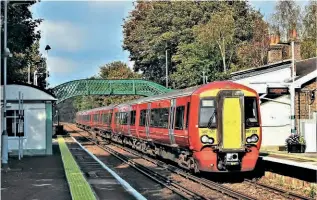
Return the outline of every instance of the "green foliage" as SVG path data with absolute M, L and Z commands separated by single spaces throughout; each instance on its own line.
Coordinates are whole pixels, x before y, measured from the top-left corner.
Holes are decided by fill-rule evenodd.
M 317 2 L 311 0 L 309 4 L 307 5 L 305 9 L 305 13 L 303 21 L 303 28 L 304 26 L 303 34 L 303 40 L 301 46 L 301 55 L 303 59 L 311 58 L 317 56 L 317 40 L 316 42 L 317 34 Z
M 7 69 L 8 75 L 8 82 L 11 82 L 17 80 L 24 82 L 27 82 L 27 77 L 28 65 L 32 66 L 31 67 L 31 73 L 34 71 L 36 66 L 38 67 L 38 71 L 44 72 L 46 68 L 46 64 L 40 65 L 37 63 L 44 60 L 39 52 L 39 46 L 40 32 L 34 30 L 38 27 L 42 20 L 40 19 L 32 19 L 32 14 L 28 8 L 29 6 L 33 5 L 36 1 L 31 2 L 33 3 L 23 4 L 14 4 L 9 2 L 8 7 L 8 36 L 7 45 L 14 57 L 8 59 Z M 2 36 L 1 41 L 1 48 L 3 49 L 4 26 L 2 26 L 1 33 Z M 39 86 L 44 87 L 44 78 L 38 80 Z M 2 4 L 2 18 L 4 11 L 4 7 Z
M 214 13 L 211 18 L 207 23 L 194 28 L 194 34 L 200 44 L 206 48 L 208 53 L 208 49 L 213 49 L 215 45 L 219 48 L 223 62 L 223 70 L 225 73 L 227 69 L 226 64 L 226 53 L 229 51 L 232 55 L 232 49 L 234 48 L 233 43 L 232 45 L 235 30 L 234 25 L 234 21 L 232 12 L 230 9 L 226 9 L 226 10 Z
M 135 61 L 134 71 L 141 71 L 146 79 L 162 84 L 165 84 L 165 63 L 166 65 L 165 47 L 168 46 L 168 69 L 170 82 L 177 88 L 184 88 L 202 83 L 202 70 L 207 73 L 209 81 L 219 79 L 216 76 L 217 72 L 223 71 L 224 61 L 226 66 L 239 66 L 240 60 L 237 53 L 237 48 L 247 42 L 251 41 L 256 30 L 252 28 L 254 24 L 254 19 L 257 14 L 245 1 L 232 1 L 228 2 L 212 1 L 188 1 L 184 2 L 174 1 L 170 2 L 160 1 L 137 1 L 135 8 L 125 20 L 123 27 L 124 37 L 123 49 L 130 51 L 130 59 Z M 218 47 L 226 46 L 221 51 Z M 261 17 L 256 19 L 263 20 Z

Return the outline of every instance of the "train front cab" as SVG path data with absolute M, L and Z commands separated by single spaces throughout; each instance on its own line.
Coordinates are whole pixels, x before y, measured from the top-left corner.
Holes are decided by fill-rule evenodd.
M 256 92 L 249 88 L 235 83 L 230 83 L 225 90 L 215 89 L 208 89 L 192 97 L 197 99 L 198 117 L 198 127 L 194 127 L 198 133 L 195 142 L 192 144 L 195 150 L 193 155 L 198 165 L 199 171 L 214 172 L 243 171 L 252 171 L 256 164 L 258 158 L 261 141 L 261 122 L 258 102 L 258 96 Z

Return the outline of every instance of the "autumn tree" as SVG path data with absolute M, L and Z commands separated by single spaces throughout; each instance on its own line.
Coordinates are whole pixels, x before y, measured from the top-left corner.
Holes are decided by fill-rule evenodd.
M 254 18 L 252 28 L 253 34 L 252 39 L 241 44 L 238 48 L 238 56 L 240 61 L 238 64 L 237 68 L 239 69 L 256 67 L 261 66 L 267 63 L 267 56 L 269 48 L 269 24 L 263 20 L 263 16 L 258 12 L 254 12 Z
M 222 58 L 223 66 L 223 71 L 225 72 L 227 71 L 226 60 L 226 55 L 228 51 L 231 57 L 232 53 L 232 49 L 234 48 L 233 43 L 234 31 L 235 31 L 233 15 L 232 14 L 232 10 L 228 9 L 223 11 L 212 14 L 210 21 L 205 24 L 198 26 L 195 30 L 195 35 L 199 43 L 208 48 L 212 49 L 216 45 L 220 52 Z
M 317 56 L 317 25 L 316 27 L 317 21 L 317 2 L 312 0 L 311 0 L 305 9 L 305 13 L 303 21 L 303 35 L 301 47 L 301 55 L 303 59 L 311 58 Z

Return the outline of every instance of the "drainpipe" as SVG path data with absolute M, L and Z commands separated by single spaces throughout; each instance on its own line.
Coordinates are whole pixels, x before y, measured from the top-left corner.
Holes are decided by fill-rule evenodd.
M 290 93 L 291 97 L 291 134 L 296 134 L 296 130 L 295 115 L 295 89 L 294 85 L 295 77 L 295 62 L 294 41 L 293 39 L 291 43 L 292 53 L 292 83 L 290 87 L 289 88 Z

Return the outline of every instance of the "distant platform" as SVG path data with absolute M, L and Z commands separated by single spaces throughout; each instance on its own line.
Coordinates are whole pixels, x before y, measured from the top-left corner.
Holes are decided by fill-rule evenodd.
M 261 160 L 277 163 L 293 166 L 317 171 L 317 153 L 288 153 L 284 151 L 268 151 L 262 150 L 259 156 L 263 159 Z

